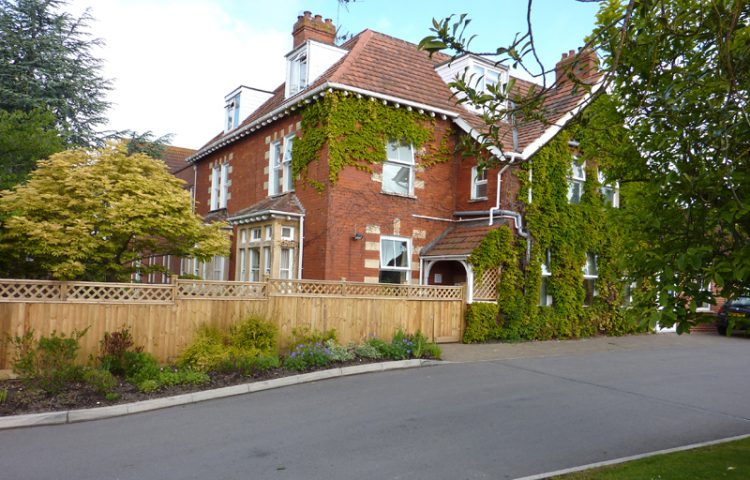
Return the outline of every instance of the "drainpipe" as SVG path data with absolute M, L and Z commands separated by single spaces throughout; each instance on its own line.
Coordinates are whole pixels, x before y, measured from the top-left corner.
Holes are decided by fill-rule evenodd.
M 490 227 L 493 223 L 494 212 L 498 212 L 498 217 L 510 218 L 513 219 L 518 234 L 522 237 L 526 239 L 527 246 L 526 251 L 526 261 L 529 261 L 531 250 L 531 240 L 528 232 L 523 229 L 523 220 L 522 215 L 518 212 L 510 210 L 504 210 L 500 209 L 501 190 L 502 174 L 512 165 L 507 163 L 498 173 L 497 177 L 496 200 L 496 206 L 490 209 L 489 214 L 490 214 L 489 223 Z M 510 154 L 511 158 L 511 162 L 519 157 L 514 154 Z
M 196 204 L 195 200 L 197 189 L 197 165 L 193 164 L 194 175 L 194 179 L 192 191 L 192 199 L 191 197 L 192 207 L 193 213 L 195 213 L 195 208 Z
M 302 274 L 303 266 L 302 268 L 303 256 L 304 234 L 304 219 L 305 217 L 304 214 L 299 217 L 300 232 L 299 233 L 300 240 L 299 241 L 299 250 L 298 273 L 298 280 L 302 280 Z

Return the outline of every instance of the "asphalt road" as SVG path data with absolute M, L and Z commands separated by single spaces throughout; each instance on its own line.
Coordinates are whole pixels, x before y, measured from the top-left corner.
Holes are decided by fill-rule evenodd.
M 64 479 L 449 479 L 514 478 L 709 440 L 750 433 L 750 338 L 713 340 L 709 342 L 692 342 L 688 345 L 446 365 L 337 379 L 112 419 L 76 424 L 0 431 L 0 479 Z

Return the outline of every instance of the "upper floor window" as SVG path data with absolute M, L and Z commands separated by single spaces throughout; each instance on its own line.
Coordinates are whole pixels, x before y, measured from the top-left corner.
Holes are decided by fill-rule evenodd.
M 211 181 L 210 210 L 214 210 L 226 208 L 227 204 L 228 184 L 228 163 L 214 165 L 212 168 Z
M 283 146 L 281 141 L 272 142 L 269 155 L 269 195 L 275 195 L 293 190 L 292 162 L 292 158 L 294 135 L 289 135 L 283 139 Z
M 386 193 L 390 193 L 402 195 L 413 195 L 414 187 L 414 158 L 413 145 L 395 140 L 389 140 L 386 147 L 386 160 L 383 165 L 382 186 L 382 191 Z
M 288 79 L 289 83 L 288 88 L 288 96 L 291 96 L 305 89 L 308 83 L 308 53 L 306 48 L 303 48 L 302 51 L 289 58 L 289 74 Z
M 606 177 L 602 171 L 598 169 L 598 180 L 600 184 L 600 192 L 601 192 L 604 204 L 617 208 L 619 201 L 619 197 L 616 184 L 607 183 Z
M 487 199 L 487 182 L 488 174 L 487 169 L 481 168 L 475 165 L 472 169 L 471 199 Z
M 489 69 L 483 66 L 475 65 L 473 69 L 474 78 L 476 82 L 476 90 L 484 92 L 489 92 L 490 88 L 496 87 L 500 80 L 500 72 Z
M 569 203 L 574 204 L 580 203 L 583 194 L 584 184 L 586 179 L 585 172 L 585 161 L 579 161 L 575 155 L 571 163 L 570 175 L 568 179 L 568 199 Z
M 411 240 L 407 238 L 395 237 L 381 237 L 380 250 L 380 268 L 379 283 L 407 283 L 408 279 L 408 275 L 411 265 Z
M 284 240 L 293 240 L 294 238 L 294 227 L 285 226 L 281 226 L 281 239 Z
M 225 133 L 235 128 L 239 125 L 240 121 L 240 94 L 237 94 L 228 101 L 226 107 L 226 116 Z

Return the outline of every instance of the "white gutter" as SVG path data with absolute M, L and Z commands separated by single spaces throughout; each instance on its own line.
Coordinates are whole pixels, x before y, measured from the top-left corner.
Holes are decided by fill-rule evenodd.
M 253 217 L 264 215 L 276 215 L 283 216 L 300 217 L 304 217 L 305 213 L 297 213 L 281 211 L 273 210 L 263 210 L 261 211 L 244 214 L 239 216 L 227 217 L 227 222 L 234 222 L 248 218 Z
M 194 163 L 212 152 L 217 150 L 280 118 L 284 117 L 303 105 L 311 102 L 311 98 L 316 99 L 325 96 L 327 91 L 331 92 L 335 89 L 354 93 L 374 98 L 415 109 L 430 112 L 432 116 L 439 113 L 445 118 L 459 117 L 457 113 L 420 103 L 343 84 L 332 82 L 326 82 L 298 97 L 293 97 L 287 100 L 278 107 L 249 124 L 242 127 L 208 145 L 185 160 L 189 163 Z
M 356 93 L 373 98 L 377 98 L 385 101 L 399 105 L 405 105 L 414 109 L 427 111 L 442 115 L 445 117 L 458 118 L 458 113 L 442 109 L 425 104 L 397 97 L 343 84 L 332 82 L 324 84 L 331 88 Z

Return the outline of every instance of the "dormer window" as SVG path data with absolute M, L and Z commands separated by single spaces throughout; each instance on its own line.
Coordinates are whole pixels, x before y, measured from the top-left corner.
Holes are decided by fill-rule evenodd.
M 232 97 L 227 103 L 225 109 L 226 113 L 225 133 L 235 128 L 239 125 L 240 119 L 240 93 Z
M 289 85 L 288 83 L 289 92 L 288 96 L 292 96 L 306 88 L 308 84 L 308 53 L 307 48 L 302 48 L 301 51 L 289 58 Z
M 490 88 L 494 88 L 500 81 L 500 72 L 483 67 L 485 66 L 474 65 L 473 69 L 474 79 L 477 82 L 475 87 L 477 91 L 489 92 Z

